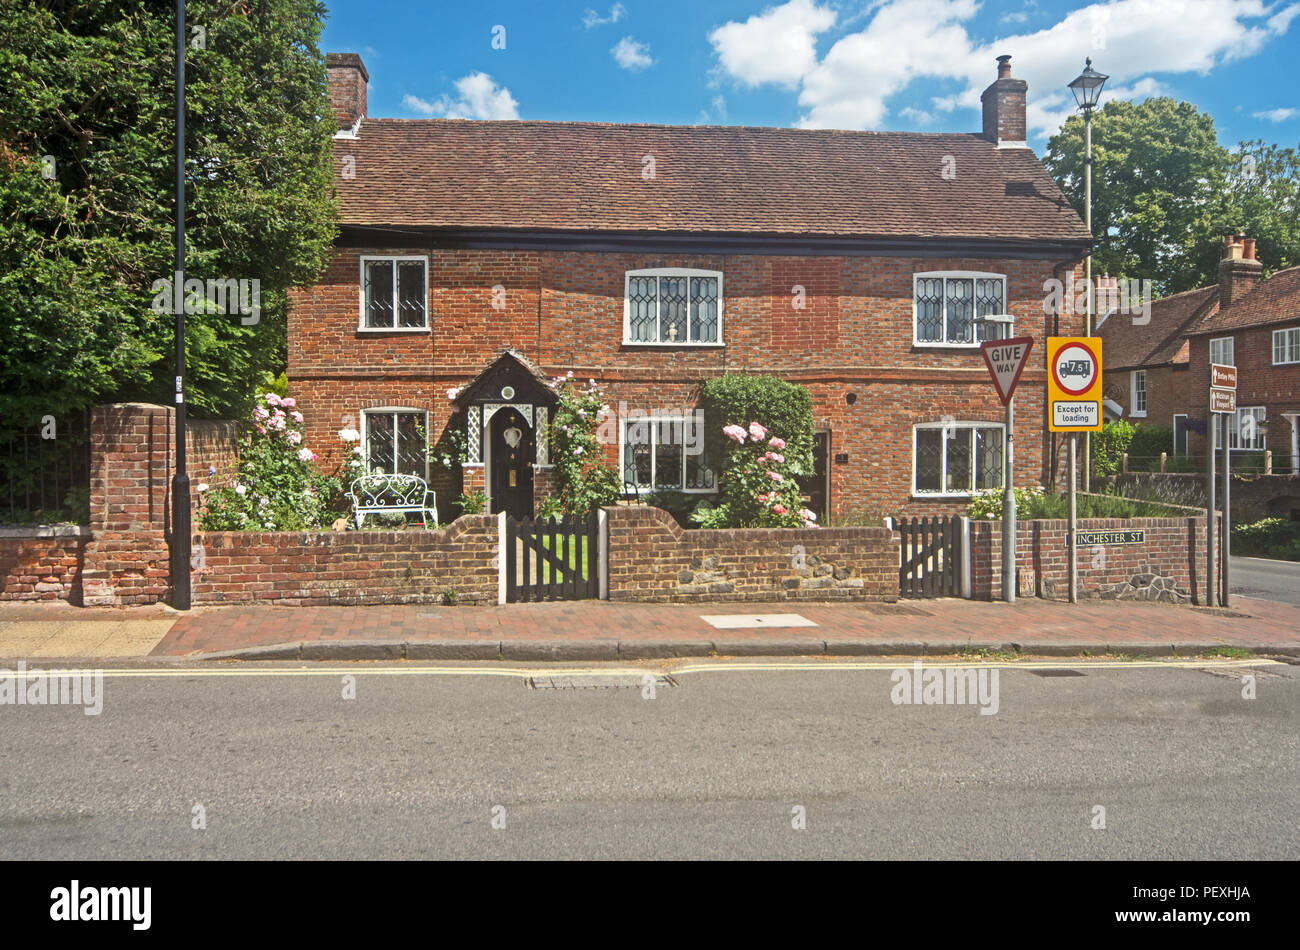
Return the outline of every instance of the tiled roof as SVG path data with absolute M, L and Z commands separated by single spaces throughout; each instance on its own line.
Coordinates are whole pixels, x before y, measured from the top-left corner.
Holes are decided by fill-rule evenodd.
M 1135 323 L 1132 314 L 1114 313 L 1101 324 L 1098 333 L 1103 339 L 1103 363 L 1106 369 L 1128 369 L 1186 362 L 1188 358 L 1186 339 L 1189 328 L 1217 307 L 1219 285 L 1215 284 L 1152 301 L 1150 321 L 1144 324 Z
M 699 127 L 524 121 L 363 119 L 356 138 L 335 138 L 336 180 L 344 225 L 469 229 L 505 229 L 997 239 L 1087 241 L 1087 230 L 1031 149 L 998 147 L 978 135 L 830 131 L 742 127 Z M 340 175 L 344 155 L 353 157 L 354 178 Z
M 1276 272 L 1268 278 L 1259 282 L 1252 290 L 1226 310 L 1220 310 L 1206 315 L 1189 332 L 1194 335 L 1235 330 L 1286 322 L 1300 321 L 1300 266 Z

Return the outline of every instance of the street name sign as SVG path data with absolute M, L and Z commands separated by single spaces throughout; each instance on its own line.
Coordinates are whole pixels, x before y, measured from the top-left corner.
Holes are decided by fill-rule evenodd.
M 1102 396 L 1102 340 L 1096 337 L 1049 337 L 1047 343 L 1049 431 L 1099 431 L 1102 426 L 1101 400 Z
M 1026 365 L 1033 341 L 1031 336 L 987 341 L 981 344 L 981 351 L 1003 406 L 1009 403 L 1022 372 Z
M 1119 544 L 1136 544 L 1145 542 L 1145 532 L 1143 528 L 1138 530 L 1100 531 L 1077 531 L 1075 535 L 1075 542 L 1077 547 L 1085 547 L 1094 545 Z

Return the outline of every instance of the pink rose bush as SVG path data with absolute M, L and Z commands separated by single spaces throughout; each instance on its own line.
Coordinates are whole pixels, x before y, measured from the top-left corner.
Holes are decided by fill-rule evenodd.
M 340 505 L 330 505 L 342 495 L 339 479 L 323 475 L 316 469 L 317 454 L 304 444 L 303 417 L 294 398 L 270 393 L 261 396 L 251 414 L 252 427 L 240 444 L 238 473 L 231 486 L 205 489 L 198 521 L 201 530 L 295 531 L 326 527 L 343 512 Z M 339 436 L 354 435 L 356 430 L 345 429 Z
M 753 420 L 747 427 L 731 424 L 722 428 L 722 434 L 736 444 L 729 447 L 719 484 L 722 498 L 717 506 L 699 508 L 692 516 L 692 520 L 707 527 L 817 527 L 815 515 L 803 505 L 796 470 L 783 452 L 788 443 L 777 437 L 769 437 L 770 429 Z

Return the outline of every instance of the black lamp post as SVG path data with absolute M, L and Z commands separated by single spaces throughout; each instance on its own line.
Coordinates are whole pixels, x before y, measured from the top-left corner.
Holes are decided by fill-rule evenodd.
M 185 241 L 185 0 L 176 0 L 176 22 L 175 26 L 176 58 L 175 122 L 176 128 L 176 221 L 173 302 L 175 314 L 175 470 L 172 485 L 172 540 L 170 572 L 173 590 L 173 608 L 187 611 L 191 605 L 191 502 L 190 483 L 186 468 L 185 352 L 184 271 Z
M 1068 84 L 1079 108 L 1083 111 L 1085 124 L 1085 224 L 1091 236 L 1092 231 L 1091 210 L 1092 178 L 1092 141 L 1091 130 L 1092 112 L 1097 106 L 1103 86 L 1109 77 L 1092 69 L 1092 58 L 1086 58 L 1085 69 L 1079 76 Z M 1093 327 L 1092 323 L 1094 292 L 1091 267 L 1092 255 L 1090 246 L 1086 259 L 1085 268 L 1086 292 L 1086 315 L 1085 336 L 1091 336 Z M 1090 454 L 1090 432 L 1085 434 L 1084 491 L 1090 491 L 1091 455 Z

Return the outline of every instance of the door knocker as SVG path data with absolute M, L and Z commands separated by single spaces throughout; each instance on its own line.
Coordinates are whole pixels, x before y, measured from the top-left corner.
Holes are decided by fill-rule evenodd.
M 522 438 L 522 431 L 517 427 L 512 427 L 504 431 L 503 436 L 506 443 L 512 449 L 518 446 Z

